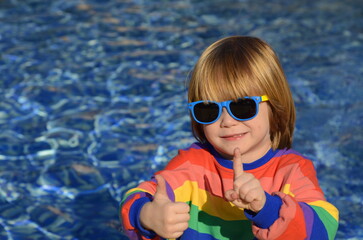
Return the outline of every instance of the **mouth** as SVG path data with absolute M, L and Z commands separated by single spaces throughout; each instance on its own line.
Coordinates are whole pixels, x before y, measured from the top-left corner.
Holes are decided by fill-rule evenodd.
M 242 138 L 243 138 L 246 133 L 237 133 L 239 134 L 234 134 L 222 136 L 221 138 L 228 140 L 236 140 Z

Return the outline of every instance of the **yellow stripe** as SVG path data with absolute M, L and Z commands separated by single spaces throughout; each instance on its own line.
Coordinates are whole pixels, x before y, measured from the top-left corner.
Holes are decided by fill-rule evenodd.
M 282 189 L 282 192 L 293 197 L 295 197 L 295 193 L 294 195 L 290 190 L 290 186 L 292 185 L 288 184 L 285 184 Z
M 307 203 L 313 206 L 317 206 L 322 208 L 326 210 L 337 222 L 339 218 L 339 212 L 337 208 L 328 202 L 320 200 L 316 201 Z
M 338 221 L 339 215 L 339 211 L 331 204 L 325 201 L 319 200 L 318 201 L 310 202 L 308 204 L 313 206 L 317 206 L 322 208 L 326 210 L 336 221 Z M 282 189 L 282 192 L 293 197 L 295 197 L 295 196 L 290 190 L 290 184 L 285 184 Z
M 183 185 L 178 188 L 174 191 L 175 195 L 175 200 L 179 202 L 190 202 L 197 207 L 201 211 L 213 216 L 220 218 L 224 220 L 246 220 L 243 209 L 238 208 L 233 204 L 227 201 L 222 197 L 218 197 L 211 194 L 207 191 L 199 188 L 197 182 L 193 181 L 185 181 Z

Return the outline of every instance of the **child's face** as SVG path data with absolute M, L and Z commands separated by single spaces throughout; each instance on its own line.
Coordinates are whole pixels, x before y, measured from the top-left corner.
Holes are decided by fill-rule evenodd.
M 269 117 L 269 106 L 265 101 L 259 104 L 259 111 L 256 117 L 247 121 L 238 121 L 231 117 L 224 107 L 222 115 L 216 122 L 211 124 L 203 125 L 203 130 L 208 141 L 216 150 L 222 156 L 227 159 L 233 159 L 234 149 L 238 147 L 240 149 L 244 163 L 249 163 L 259 159 L 271 148 Z

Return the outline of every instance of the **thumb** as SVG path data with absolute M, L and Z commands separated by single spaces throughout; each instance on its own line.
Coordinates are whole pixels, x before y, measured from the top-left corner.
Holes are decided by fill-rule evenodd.
M 154 196 L 154 201 L 155 199 L 162 200 L 166 200 L 170 201 L 170 200 L 167 193 L 166 184 L 165 179 L 160 175 L 156 175 L 155 177 L 157 181 L 157 185 L 156 192 Z

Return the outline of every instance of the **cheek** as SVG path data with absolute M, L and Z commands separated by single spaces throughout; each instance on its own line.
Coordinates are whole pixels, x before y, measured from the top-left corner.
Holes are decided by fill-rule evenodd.
M 212 123 L 214 124 L 205 125 L 204 124 L 202 128 L 204 133 L 204 134 L 206 138 L 210 143 L 215 141 L 215 139 L 218 135 L 218 125 L 217 127 L 216 123 Z
M 255 123 L 251 128 L 254 133 L 254 134 L 261 135 L 269 135 L 270 133 L 269 121 L 265 119 L 261 119 L 261 121 L 255 122 Z
M 256 128 L 260 130 L 261 131 L 265 131 L 269 133 L 270 131 L 270 120 L 271 110 L 268 104 L 262 104 L 264 105 L 260 106 L 260 111 L 257 117 L 256 118 Z
M 213 128 L 209 125 L 203 125 L 202 127 L 204 134 L 207 138 L 213 133 Z

